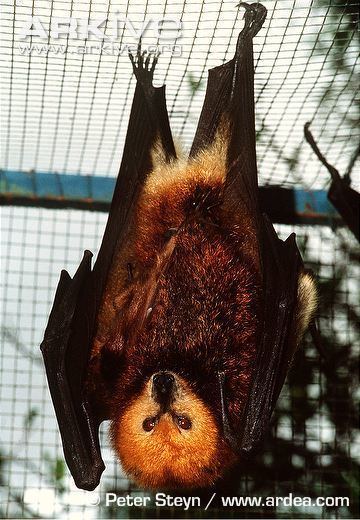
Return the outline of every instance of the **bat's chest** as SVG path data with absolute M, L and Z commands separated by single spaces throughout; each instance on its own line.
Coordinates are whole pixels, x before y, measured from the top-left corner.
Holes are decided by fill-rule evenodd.
M 191 189 L 183 184 L 183 190 L 177 189 L 176 194 L 182 193 L 181 197 L 160 197 L 157 191 L 156 204 L 148 200 L 139 210 L 134 235 L 126 251 L 121 251 L 112 269 L 99 321 L 98 336 L 100 345 L 108 341 L 112 337 L 121 338 L 121 345 L 127 345 L 128 350 L 143 348 L 150 352 L 175 351 L 197 354 L 211 349 L 217 352 L 239 351 L 239 345 L 247 342 L 254 336 L 257 323 L 261 284 L 252 251 L 252 238 L 236 216 L 222 204 L 222 182 L 214 184 L 203 183 Z M 131 266 L 130 274 L 124 267 Z M 129 282 L 129 274 L 135 277 Z
M 159 347 L 164 351 L 174 351 L 174 344 L 178 352 L 193 353 L 198 356 L 210 350 L 219 353 L 226 351 L 239 351 L 239 347 L 255 335 L 260 294 L 259 283 L 255 269 L 242 253 L 238 239 L 221 226 L 221 222 L 215 223 L 210 221 L 194 220 L 187 225 L 172 239 L 171 252 L 157 273 L 156 267 L 144 282 L 146 307 L 135 313 L 133 325 L 126 319 L 127 325 L 137 331 L 141 322 L 141 332 L 138 339 L 134 344 L 138 349 L 140 343 L 145 348 L 159 354 Z
M 207 385 L 217 371 L 226 371 L 229 377 L 234 377 L 238 389 L 245 384 L 245 374 L 249 374 L 249 364 L 255 351 L 258 325 L 261 290 L 256 270 L 241 251 L 237 238 L 219 225 L 193 220 L 171 239 L 171 251 L 158 272 L 155 267 L 131 295 L 125 307 L 126 311 L 118 319 L 125 356 L 124 366 L 127 380 L 132 380 L 139 373 L 149 376 L 159 370 L 168 370 Z

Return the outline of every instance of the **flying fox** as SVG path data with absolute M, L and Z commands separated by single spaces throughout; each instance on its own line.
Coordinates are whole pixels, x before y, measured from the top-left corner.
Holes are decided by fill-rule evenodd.
M 245 23 L 237 41 L 234 57 L 226 63 L 210 70 L 205 98 L 194 140 L 188 158 L 178 151 L 171 133 L 165 98 L 165 87 L 155 87 L 152 80 L 158 57 L 138 51 L 131 59 L 137 81 L 122 159 L 106 228 L 95 264 L 91 266 L 91 253 L 87 250 L 74 277 L 62 272 L 42 346 L 48 380 L 62 438 L 65 458 L 78 487 L 91 490 L 98 485 L 103 468 L 98 430 L 102 421 L 109 420 L 111 444 L 125 472 L 140 486 L 146 488 L 189 488 L 210 486 L 258 446 L 269 426 L 271 416 L 294 354 L 314 314 L 317 300 L 315 282 L 305 269 L 293 235 L 283 242 L 259 206 L 255 140 L 253 39 L 263 25 L 267 10 L 259 3 L 241 4 L 245 9 Z

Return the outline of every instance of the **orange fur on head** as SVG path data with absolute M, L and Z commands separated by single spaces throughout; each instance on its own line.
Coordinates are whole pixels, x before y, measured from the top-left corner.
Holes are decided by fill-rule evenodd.
M 119 456 L 125 471 L 140 485 L 153 488 L 178 486 L 186 488 L 211 485 L 235 459 L 234 455 L 224 444 L 222 440 L 212 414 L 205 404 L 197 397 L 183 380 L 176 376 L 178 390 L 176 399 L 172 404 L 170 410 L 160 416 L 159 406 L 151 396 L 151 380 L 147 383 L 143 391 L 128 407 L 123 415 L 112 424 L 112 437 L 114 448 Z M 187 416 L 191 421 L 192 425 L 189 430 L 181 430 L 174 420 L 174 414 Z M 149 417 L 154 417 L 158 415 L 158 422 L 152 431 L 148 432 L 143 429 L 143 421 Z

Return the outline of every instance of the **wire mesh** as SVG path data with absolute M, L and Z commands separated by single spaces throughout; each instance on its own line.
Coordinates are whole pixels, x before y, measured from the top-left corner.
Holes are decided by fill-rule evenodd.
M 318 273 L 321 297 L 320 322 L 326 356 L 320 356 L 308 339 L 298 355 L 276 410 L 273 427 L 262 452 L 227 483 L 223 494 L 271 496 L 338 496 L 350 498 L 349 507 L 319 508 L 263 507 L 221 508 L 217 502 L 204 512 L 209 495 L 201 496 L 202 506 L 188 511 L 165 508 L 113 508 L 104 506 L 105 491 L 141 494 L 123 475 L 108 446 L 105 425 L 102 434 L 103 455 L 107 468 L 99 490 L 91 494 L 76 489 L 64 465 L 59 435 L 38 349 L 50 309 L 60 270 L 65 267 L 73 274 L 84 249 L 98 250 L 106 219 L 104 214 L 83 211 L 9 207 L 2 209 L 1 428 L 0 515 L 7 517 L 175 517 L 179 516 L 226 517 L 357 517 L 359 440 L 355 413 L 359 314 L 359 253 L 355 241 L 347 231 L 323 228 L 277 226 L 283 237 L 295 229 L 308 265 Z M 113 18 L 127 18 L 134 23 L 171 16 L 182 20 L 181 55 L 163 52 L 156 75 L 157 85 L 165 81 L 172 128 L 188 149 L 204 97 L 207 69 L 230 58 L 242 22 L 233 2 L 205 1 L 147 2 L 119 1 L 5 0 L 2 4 L 1 32 L 2 36 L 2 168 L 93 175 L 115 176 L 120 162 L 134 86 L 128 56 L 103 50 L 80 54 L 77 48 L 100 43 L 95 37 L 75 39 L 64 36 L 59 40 L 49 28 L 54 20 L 71 16 L 85 23 L 106 18 L 102 30 L 111 30 Z M 263 1 L 269 11 L 267 21 L 255 41 L 258 156 L 261 183 L 323 188 L 328 185 L 328 176 L 303 140 L 303 124 L 308 120 L 324 154 L 343 173 L 351 169 L 352 184 L 359 189 L 360 182 L 354 153 L 358 145 L 356 78 L 358 54 L 356 1 Z M 41 42 L 34 36 L 25 41 L 20 39 L 22 29 L 31 16 L 38 17 L 48 35 Z M 127 27 L 119 32 L 119 43 L 137 43 Z M 47 52 L 23 52 L 25 44 L 46 45 Z M 144 43 L 157 43 L 151 28 L 144 37 Z
M 159 39 L 154 35 L 154 21 L 162 17 L 181 19 L 182 35 L 178 41 L 181 56 L 164 51 L 157 69 L 156 78 L 157 83 L 166 82 L 168 102 L 173 130 L 188 147 L 191 141 L 203 99 L 208 69 L 230 58 L 242 21 L 233 2 L 206 1 L 182 2 L 116 2 L 82 1 L 73 2 L 24 0 L 19 2 L 3 1 L 2 16 L 3 54 L 2 67 L 3 125 L 3 168 L 11 169 L 52 171 L 88 174 L 116 175 L 126 131 L 134 84 L 127 52 L 113 53 L 107 39 L 102 42 L 91 35 L 87 38 L 54 37 L 53 23 L 71 17 L 80 25 L 106 19 L 101 29 L 112 36 L 114 21 L 119 20 L 119 45 L 136 44 L 136 39 L 130 32 L 130 23 L 138 28 L 144 19 L 150 24 L 144 36 L 144 43 L 157 44 Z M 357 147 L 359 132 L 356 122 L 357 108 L 354 98 L 357 94 L 356 71 L 358 52 L 356 28 L 356 2 L 335 2 L 286 0 L 265 2 L 269 12 L 265 26 L 255 40 L 258 149 L 261 182 L 302 183 L 309 187 L 324 187 L 328 181 L 327 175 L 315 161 L 308 147 L 304 145 L 302 130 L 304 122 L 311 120 L 314 133 L 329 161 L 345 172 Z M 48 37 L 41 39 L 34 35 L 21 40 L 23 30 L 31 16 L 40 21 Z M 123 27 L 125 16 L 131 22 Z M 32 45 L 32 52 L 25 50 Z

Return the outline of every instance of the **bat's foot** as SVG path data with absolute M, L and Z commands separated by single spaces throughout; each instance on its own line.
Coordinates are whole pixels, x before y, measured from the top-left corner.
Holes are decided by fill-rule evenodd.
M 245 20 L 245 25 L 241 35 L 243 38 L 246 36 L 254 37 L 258 32 L 261 28 L 266 18 L 267 10 L 262 4 L 258 3 L 249 4 L 245 2 L 241 2 L 236 6 L 245 8 L 244 18 Z
M 251 39 L 258 33 L 261 28 L 263 24 L 267 14 L 267 10 L 262 4 L 258 3 L 249 4 L 242 2 L 236 6 L 245 8 L 244 18 L 245 20 L 245 24 L 243 29 L 240 33 L 237 42 L 236 49 L 234 57 L 236 61 L 241 61 L 245 57 L 247 45 L 245 44 Z
M 151 87 L 152 85 L 154 71 L 160 54 L 159 52 L 155 53 L 148 53 L 146 50 L 142 51 L 141 48 L 141 39 L 140 39 L 135 57 L 130 51 L 129 53 L 129 57 L 132 64 L 134 73 L 137 80 L 145 87 Z

